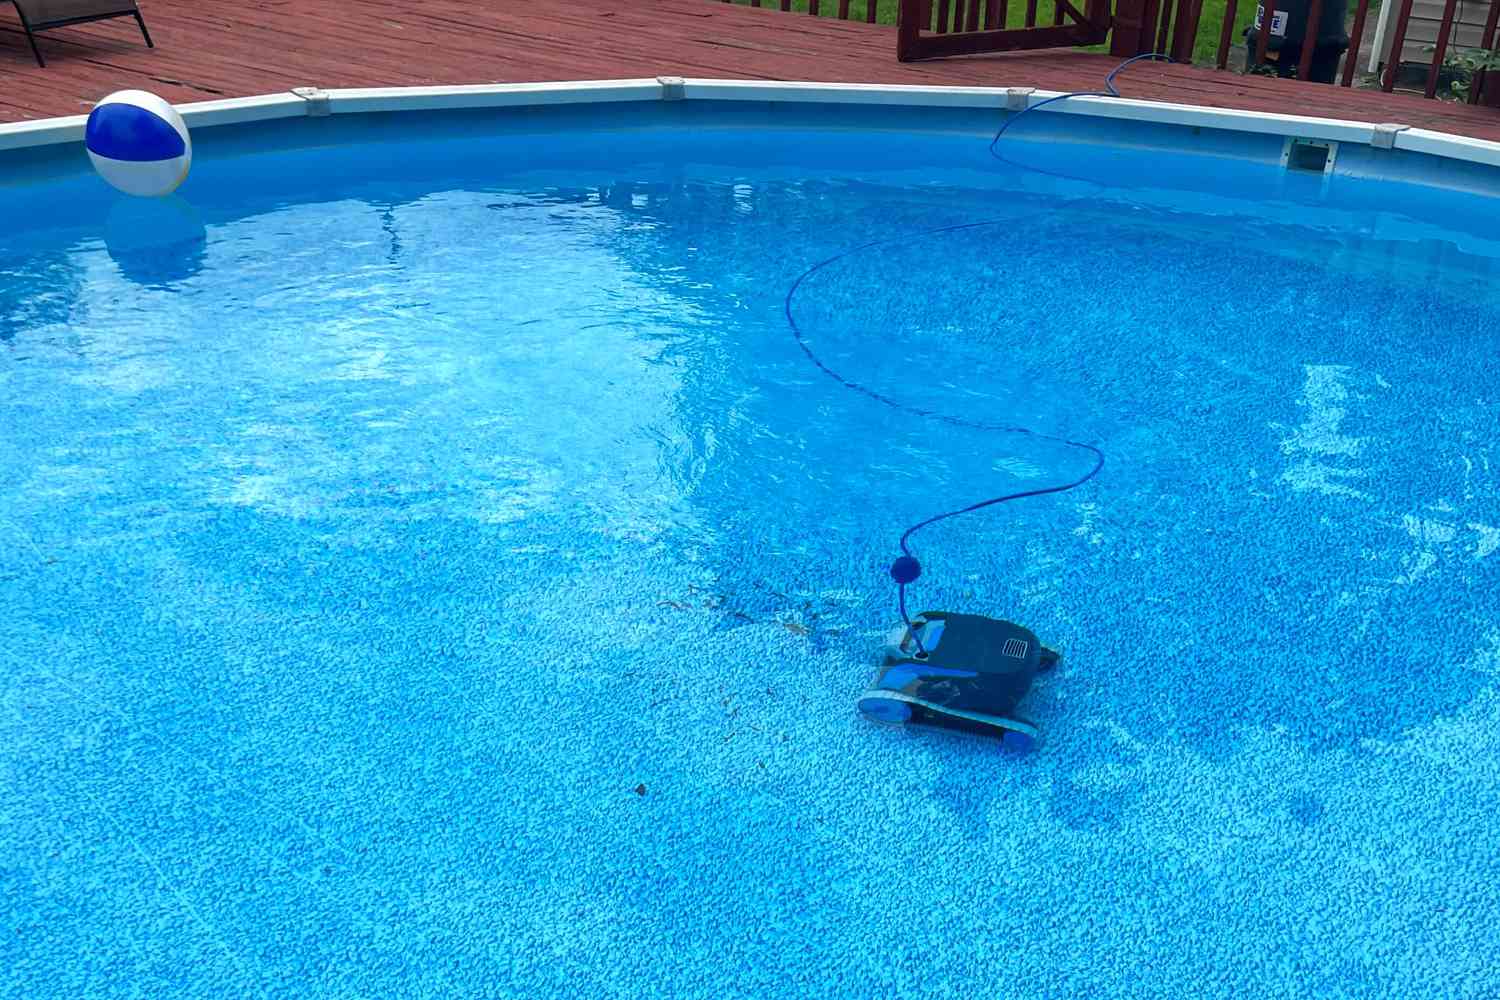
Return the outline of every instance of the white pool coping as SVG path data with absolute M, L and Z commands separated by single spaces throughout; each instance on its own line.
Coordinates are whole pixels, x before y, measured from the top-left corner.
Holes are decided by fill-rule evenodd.
M 904 85 L 800 83 L 660 77 L 653 79 L 449 86 L 337 89 L 299 88 L 286 93 L 185 104 L 177 107 L 190 128 L 323 115 L 654 101 L 692 100 L 1021 110 L 1062 94 L 1028 88 L 937 87 Z M 1040 111 L 1189 127 L 1373 145 L 1492 166 L 1500 166 L 1500 143 L 1389 123 L 1374 123 L 1226 109 L 1136 99 L 1082 96 L 1048 105 Z M 0 125 L 0 151 L 81 142 L 87 117 L 79 116 Z

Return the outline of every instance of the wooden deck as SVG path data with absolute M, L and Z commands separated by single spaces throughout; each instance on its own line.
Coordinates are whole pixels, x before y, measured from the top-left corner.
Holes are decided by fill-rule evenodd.
M 247 3 L 242 0 L 145 0 L 142 5 L 158 47 L 146 50 L 132 21 L 120 20 L 60 30 L 41 36 L 49 67 L 37 68 L 9 5 L 0 5 L 0 122 L 85 113 L 94 101 L 117 88 L 148 88 L 175 102 L 269 93 L 307 84 L 328 87 L 546 81 L 679 75 L 704 77 L 951 85 L 1030 86 L 1059 90 L 1096 89 L 1115 59 L 1068 50 L 1002 55 L 905 65 L 896 63 L 894 29 L 696 0 L 289 0 Z M 1187 67 L 1141 64 L 1121 77 L 1126 96 L 1214 106 L 1405 124 L 1500 141 L 1500 111 L 1417 98 L 1299 83 Z

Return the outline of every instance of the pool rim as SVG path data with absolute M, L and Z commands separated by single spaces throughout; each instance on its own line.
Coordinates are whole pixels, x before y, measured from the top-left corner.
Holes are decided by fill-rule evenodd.
M 374 113 L 467 110 L 654 101 L 711 101 L 977 109 L 1018 112 L 1062 94 L 1029 87 L 961 87 L 728 80 L 663 76 L 655 78 L 534 83 L 324 89 L 308 86 L 277 93 L 175 105 L 185 122 L 193 129 L 298 118 Z M 1083 96 L 1048 104 L 1039 111 L 1107 119 L 1354 144 L 1500 167 L 1500 143 L 1404 125 L 1217 108 L 1126 98 Z M 82 142 L 87 115 L 0 124 L 0 152 Z

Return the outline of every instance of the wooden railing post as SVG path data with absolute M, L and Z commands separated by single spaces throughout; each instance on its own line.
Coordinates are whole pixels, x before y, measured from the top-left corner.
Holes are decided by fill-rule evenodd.
M 899 62 L 907 62 L 916 58 L 919 47 L 919 41 L 927 0 L 902 0 L 898 9 L 898 30 L 897 53 Z
M 1493 0 L 1487 20 L 1480 48 L 1488 52 L 1493 52 L 1498 20 L 1500 22 L 1500 0 Z M 1478 103 L 1481 88 L 1483 84 L 1483 75 L 1476 73 L 1470 84 L 1468 103 L 1472 105 Z
M 1255 51 L 1254 66 L 1264 65 L 1276 13 L 1275 0 L 1264 0 L 1260 7 L 1260 23 Z
M 1142 47 L 1143 32 L 1151 31 L 1146 24 L 1147 5 L 1148 0 L 1117 0 L 1112 23 L 1112 32 L 1110 44 L 1110 55 L 1120 58 L 1126 58 L 1141 54 L 1148 50 L 1149 42 L 1146 49 Z
M 1397 19 L 1389 56 L 1383 77 L 1381 89 L 1388 93 L 1394 89 L 1413 6 L 1413 0 L 1402 0 Z
M 1172 60 L 1179 62 L 1192 62 L 1201 16 L 1203 0 L 1179 0 L 1179 9 L 1174 23 L 1171 47 L 1168 54 Z
M 1217 53 L 1216 65 L 1219 70 L 1224 70 L 1227 64 L 1237 12 L 1237 0 L 1227 0 L 1226 7 L 1224 11 L 1219 45 Z M 1368 4 L 1368 0 L 1362 1 Z
M 1108 0 L 1086 0 L 1084 12 L 1087 20 L 1101 33 L 1109 30 L 1111 18 L 1110 6 Z
M 1142 18 L 1142 28 L 1136 51 L 1132 54 L 1144 54 L 1156 51 L 1158 46 L 1157 39 L 1158 30 L 1162 27 L 1164 9 L 1169 10 L 1171 0 L 1145 0 Z
M 1457 0 L 1447 0 L 1443 11 L 1441 23 L 1435 45 L 1433 58 L 1429 71 L 1425 89 L 1425 98 L 1434 98 L 1452 27 Z
M 1319 35 L 1322 12 L 1323 0 L 1311 0 L 1307 15 L 1307 21 L 1301 46 L 1297 77 L 1298 81 L 1307 81 Z M 1284 38 L 1283 45 L 1290 40 Z
M 1158 27 L 1154 43 L 1148 51 L 1155 53 L 1166 52 L 1168 44 L 1169 29 L 1172 23 L 1174 14 L 1174 0 L 1163 0 L 1157 16 Z
M 1367 18 L 1370 0 L 1359 0 L 1350 34 L 1350 42 L 1345 59 L 1341 82 L 1344 87 L 1351 87 L 1357 66 L 1363 34 Z M 1497 0 L 1496 9 L 1500 9 L 1500 0 Z

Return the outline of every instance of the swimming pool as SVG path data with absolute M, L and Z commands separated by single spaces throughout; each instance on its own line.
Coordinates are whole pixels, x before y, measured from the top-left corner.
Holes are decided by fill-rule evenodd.
M 78 150 L 43 146 L 0 156 L 7 232 L 0 250 L 0 695 L 1 978 L 4 996 L 1496 996 L 1499 992 L 1500 679 L 1496 175 L 1489 166 L 1345 140 L 1330 174 L 1284 170 L 1280 132 L 1035 114 L 1006 141 L 1019 169 L 988 157 L 994 107 L 788 102 L 758 98 L 350 114 L 199 129 L 194 177 L 175 202 L 120 203 L 86 173 Z M 880 407 L 812 369 L 785 327 L 783 296 L 806 267 L 854 245 L 981 219 L 998 223 L 850 256 L 810 277 L 795 304 L 810 341 L 839 372 L 910 404 L 1097 442 L 1109 464 L 1088 487 L 949 522 L 922 535 L 916 605 L 1014 617 L 1063 650 L 1065 662 L 1031 697 L 1046 743 L 1024 757 L 973 740 L 881 730 L 852 711 L 896 610 L 886 570 L 904 526 L 953 505 L 1077 472 L 1079 455 L 1042 441 L 962 430 Z

